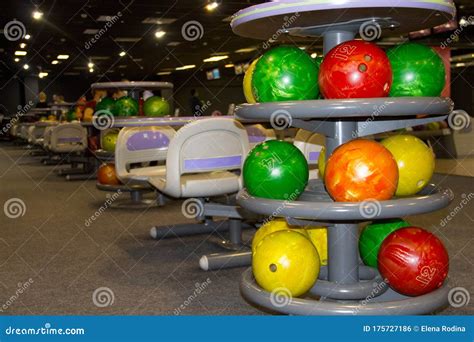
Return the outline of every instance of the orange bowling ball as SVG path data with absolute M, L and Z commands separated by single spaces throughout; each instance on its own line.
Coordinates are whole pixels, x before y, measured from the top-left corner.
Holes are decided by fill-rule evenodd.
M 389 200 L 395 193 L 398 181 L 398 169 L 397 164 L 391 152 L 382 145 L 372 140 L 361 139 L 357 139 L 348 142 L 336 148 L 328 160 L 326 166 L 324 177 L 326 188 L 331 197 L 336 201 L 349 202 L 357 202 L 370 199 L 377 200 Z
M 100 184 L 113 185 L 117 185 L 121 184 L 120 180 L 118 179 L 116 174 L 115 165 L 111 163 L 107 163 L 109 164 L 103 164 L 98 170 L 97 175 L 98 181 Z

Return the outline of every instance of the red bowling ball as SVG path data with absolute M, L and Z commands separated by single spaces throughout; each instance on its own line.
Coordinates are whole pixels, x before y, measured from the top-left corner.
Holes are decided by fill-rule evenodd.
M 353 40 L 341 44 L 333 48 L 325 57 L 320 67 L 319 80 L 319 85 L 324 98 L 329 99 L 352 98 L 365 98 L 384 97 L 388 96 L 392 82 L 392 72 L 390 62 L 385 52 L 376 45 L 369 42 L 357 40 Z
M 442 286 L 443 282 L 447 276 L 449 267 L 449 259 L 448 254 L 442 242 L 433 234 L 421 228 L 413 227 L 408 227 L 399 229 L 392 233 L 385 239 L 380 248 L 378 256 L 378 267 L 381 274 L 395 291 L 408 296 L 419 296 L 430 292 Z

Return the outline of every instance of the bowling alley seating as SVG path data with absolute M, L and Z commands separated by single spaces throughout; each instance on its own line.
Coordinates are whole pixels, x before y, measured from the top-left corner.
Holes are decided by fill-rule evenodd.
M 274 130 L 272 129 L 266 129 L 263 125 L 259 124 L 254 124 L 256 125 L 251 125 L 245 126 L 248 136 L 250 149 L 251 149 L 256 145 L 260 143 L 268 140 L 272 140 L 276 139 L 276 135 Z
M 309 179 L 315 179 L 319 178 L 318 164 L 318 160 L 322 149 L 325 145 L 325 137 L 322 135 L 317 133 L 313 133 L 307 130 L 299 129 L 296 134 L 293 143 L 304 155 L 308 162 L 309 170 Z
M 166 171 L 165 164 L 169 143 L 177 133 L 171 126 L 164 126 L 162 127 L 128 127 L 121 130 L 118 136 L 115 151 L 115 167 L 118 177 L 124 185 L 110 185 L 97 183 L 97 189 L 104 191 L 121 191 L 130 193 L 131 201 L 119 200 L 114 201 L 111 205 L 112 208 L 145 208 L 155 205 L 159 206 L 165 204 L 165 197 L 147 182 L 150 176 L 162 175 Z M 149 192 L 156 192 L 156 199 L 152 200 L 143 198 L 143 194 Z
M 67 180 L 78 179 L 73 176 L 88 173 L 88 161 L 84 154 L 87 149 L 87 130 L 78 123 L 63 123 L 48 130 L 46 137 L 46 145 L 49 152 L 54 155 L 59 156 L 59 163 L 70 164 L 72 167 L 59 170 L 58 175 L 65 175 Z M 78 167 L 80 163 L 83 167 Z M 45 165 L 49 163 L 44 161 Z
M 221 246 L 236 251 L 232 253 L 219 253 L 202 256 L 200 262 L 201 268 L 205 270 L 244 265 L 250 263 L 250 255 L 242 240 L 242 228 L 251 227 L 246 220 L 256 216 L 242 210 L 235 202 L 235 195 L 242 187 L 241 170 L 246 156 L 249 150 L 249 145 L 247 132 L 241 123 L 229 118 L 212 118 L 192 122 L 180 129 L 169 145 L 166 160 L 166 167 L 164 171 L 148 178 L 149 182 L 161 192 L 170 197 L 184 199 L 182 210 L 183 216 L 197 219 L 198 223 L 177 224 L 171 227 L 151 227 L 150 235 L 155 239 L 229 231 L 229 240 L 220 241 Z M 213 217 L 223 217 L 227 219 L 218 221 Z

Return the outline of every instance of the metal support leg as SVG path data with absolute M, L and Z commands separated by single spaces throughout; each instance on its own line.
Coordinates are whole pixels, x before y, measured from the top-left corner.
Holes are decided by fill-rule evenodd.
M 130 193 L 131 199 L 133 203 L 140 203 L 142 201 L 142 197 L 143 197 L 141 192 L 139 191 L 131 191 Z
M 351 284 L 359 281 L 358 247 L 358 224 L 337 224 L 328 228 L 328 280 L 332 282 L 343 284 Z

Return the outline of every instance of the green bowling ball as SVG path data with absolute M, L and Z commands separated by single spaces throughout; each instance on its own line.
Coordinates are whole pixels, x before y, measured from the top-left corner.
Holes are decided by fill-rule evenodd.
M 162 117 L 168 115 L 170 115 L 170 107 L 169 103 L 165 99 L 158 96 L 150 96 L 144 103 L 143 110 L 145 115 L 147 116 Z
M 317 64 L 307 53 L 295 46 L 287 46 L 283 45 L 271 49 L 264 54 L 258 61 L 255 66 L 252 79 L 252 89 L 257 102 L 291 101 L 316 99 L 319 93 L 318 76 L 319 69 Z
M 380 247 L 385 238 L 393 232 L 398 229 L 411 226 L 409 223 L 401 219 L 393 219 L 389 220 L 377 221 L 366 226 L 362 231 L 359 240 L 359 250 L 361 258 L 366 265 L 377 268 L 377 258 Z
M 66 116 L 66 121 L 70 122 L 76 120 L 77 118 L 76 119 L 76 114 L 74 109 L 70 109 L 67 113 Z
M 109 97 L 105 97 L 98 103 L 97 104 L 95 110 L 96 112 L 101 111 L 103 111 L 103 113 L 109 113 L 113 115 L 115 115 L 116 111 L 116 102 L 113 98 Z
M 405 43 L 388 50 L 387 53 L 391 64 L 393 75 L 393 80 L 389 95 L 393 97 L 410 96 L 418 96 L 435 97 L 440 95 L 445 85 L 445 66 L 440 56 L 432 48 L 416 43 Z
M 110 152 L 114 152 L 115 150 L 116 144 L 118 137 L 119 131 L 112 130 L 114 131 L 110 131 L 107 133 L 102 137 L 101 146 L 103 150 Z
M 309 175 L 308 165 L 304 156 L 297 147 L 290 143 L 283 141 L 271 140 L 262 143 L 254 147 L 248 155 L 244 163 L 243 170 L 243 180 L 249 194 L 253 196 L 272 199 L 291 200 L 295 200 L 303 191 L 307 184 Z
M 132 98 L 128 96 L 125 96 L 118 99 L 115 104 L 116 115 L 119 116 L 134 116 L 138 115 L 139 109 L 138 102 Z

